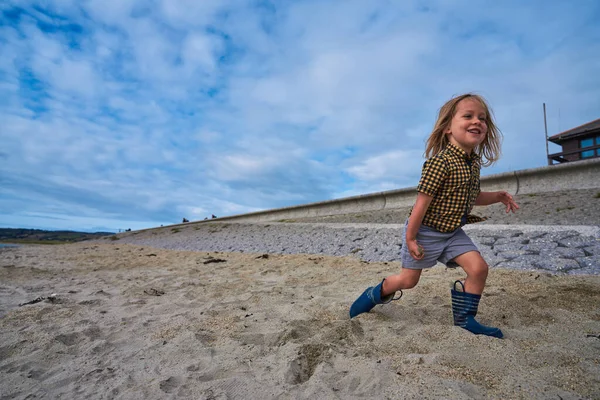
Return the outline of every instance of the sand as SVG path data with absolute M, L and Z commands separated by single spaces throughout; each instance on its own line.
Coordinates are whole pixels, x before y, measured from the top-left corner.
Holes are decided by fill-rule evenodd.
M 506 336 L 504 340 L 474 335 L 452 325 L 449 287 L 452 281 L 463 276 L 462 272 L 438 267 L 425 271 L 417 288 L 405 292 L 402 299 L 350 320 L 347 309 L 365 286 L 399 270 L 400 263 L 366 263 L 351 257 L 185 252 L 114 243 L 106 244 L 83 243 L 57 246 L 28 246 L 0 251 L 0 399 L 62 398 L 151 399 L 175 398 L 216 399 L 347 399 L 359 398 L 502 399 L 599 399 L 600 389 L 600 276 L 566 276 L 492 269 L 478 315 L 479 320 L 501 327 Z M 53 298 L 29 305 L 18 304 L 54 294 Z

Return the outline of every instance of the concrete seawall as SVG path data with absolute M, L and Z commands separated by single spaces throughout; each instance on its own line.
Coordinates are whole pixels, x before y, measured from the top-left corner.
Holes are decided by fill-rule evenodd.
M 481 191 L 488 191 L 505 190 L 513 194 L 520 194 L 539 193 L 573 189 L 589 189 L 600 188 L 600 158 L 589 160 L 522 170 L 481 177 Z M 255 222 L 276 221 L 280 220 L 343 214 L 404 207 L 413 205 L 416 194 L 416 187 L 400 189 L 344 198 L 288 207 L 218 218 L 218 221 Z
M 600 158 L 589 160 L 522 170 L 485 176 L 481 178 L 481 191 L 488 191 L 505 190 L 515 195 L 520 194 L 540 193 L 574 189 L 591 189 L 600 188 Z M 416 187 L 412 187 L 325 201 L 224 217 L 216 219 L 169 225 L 169 228 L 213 221 L 252 222 L 259 222 L 276 221 L 355 213 L 413 206 L 416 196 Z M 155 229 L 165 229 L 163 227 L 140 230 L 137 232 Z

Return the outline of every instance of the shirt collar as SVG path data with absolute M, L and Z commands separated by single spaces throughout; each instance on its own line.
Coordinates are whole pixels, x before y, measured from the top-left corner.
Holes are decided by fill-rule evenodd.
M 446 149 L 453 154 L 458 156 L 463 159 L 469 161 L 479 160 L 481 158 L 480 157 L 477 153 L 473 151 L 470 156 L 462 149 L 460 147 L 456 146 L 451 143 L 448 143 Z

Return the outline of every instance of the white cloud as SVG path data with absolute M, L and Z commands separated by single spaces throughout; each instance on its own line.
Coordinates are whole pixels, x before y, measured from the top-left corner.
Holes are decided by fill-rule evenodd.
M 195 32 L 188 35 L 184 41 L 183 46 L 182 53 L 186 70 L 187 69 L 191 69 L 200 68 L 208 73 L 212 73 L 216 66 L 215 56 L 221 49 L 220 41 L 217 38 Z M 188 76 L 192 74 L 189 72 Z
M 390 182 L 399 181 L 403 181 L 405 176 L 414 176 L 420 172 L 421 165 L 415 161 L 421 159 L 423 151 L 407 150 L 409 151 L 400 150 L 396 150 L 372 156 L 362 160 L 359 164 L 347 168 L 347 171 L 357 179 L 370 182 L 375 181 L 386 181 Z
M 240 1 L 232 3 L 228 0 L 204 0 L 200 1 L 192 0 L 180 0 L 176 2 L 168 0 L 160 0 L 160 9 L 167 22 L 174 26 L 179 27 L 184 26 L 185 28 L 192 29 L 198 27 L 203 27 L 211 23 L 216 13 L 221 9 L 228 9 L 230 4 L 237 7 L 244 5 Z
M 223 136 L 221 133 L 211 130 L 207 130 L 203 129 L 196 133 L 195 138 L 197 141 L 204 145 L 210 145 L 218 142 L 222 140 Z
M 93 19 L 109 26 L 114 26 L 123 27 L 130 18 L 136 6 L 144 3 L 138 0 L 87 0 L 81 4 Z
M 223 155 L 215 154 L 211 155 L 209 162 L 212 177 L 220 182 L 261 182 L 265 184 L 264 179 L 265 175 L 271 175 L 276 174 L 290 164 L 298 160 L 293 151 L 285 152 L 277 152 L 269 150 L 267 155 L 266 153 L 260 154 L 260 149 L 250 149 L 253 153 Z
M 97 83 L 95 72 L 90 64 L 86 61 L 74 60 L 65 60 L 59 64 L 56 64 L 51 67 L 49 79 L 57 89 L 86 96 L 92 96 L 96 93 Z

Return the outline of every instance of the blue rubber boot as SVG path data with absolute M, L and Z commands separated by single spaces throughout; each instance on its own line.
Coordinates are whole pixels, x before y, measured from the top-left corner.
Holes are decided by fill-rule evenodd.
M 368 287 L 361 295 L 352 305 L 350 309 L 350 319 L 360 314 L 370 311 L 375 305 L 380 304 L 386 304 L 394 300 L 399 300 L 402 296 L 402 292 L 400 289 L 400 295 L 398 298 L 394 298 L 395 292 L 383 298 L 381 296 L 381 292 L 384 279 L 381 283 L 380 283 L 374 287 Z
M 451 290 L 452 300 L 452 308 L 454 321 L 454 325 L 459 326 L 475 334 L 480 334 L 499 338 L 503 338 L 503 332 L 498 328 L 485 326 L 475 320 L 481 295 L 473 294 L 465 292 L 463 282 L 456 280 Z M 457 290 L 456 286 L 458 282 L 462 287 L 462 291 Z

